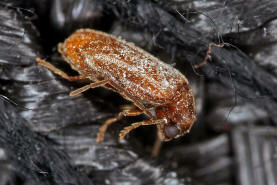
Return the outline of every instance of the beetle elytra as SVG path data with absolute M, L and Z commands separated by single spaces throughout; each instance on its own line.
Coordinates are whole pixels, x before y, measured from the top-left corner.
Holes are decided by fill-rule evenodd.
M 127 133 L 136 128 L 143 125 L 156 125 L 158 129 L 158 136 L 163 141 L 168 141 L 189 132 L 196 119 L 195 101 L 192 91 L 189 87 L 187 78 L 173 67 L 161 61 L 147 52 L 137 47 L 133 44 L 103 32 L 90 29 L 80 29 L 75 32 L 62 43 L 58 44 L 58 49 L 67 63 L 81 75 L 77 76 L 69 76 L 65 73 L 44 60 L 37 58 L 36 61 L 41 65 L 49 69 L 60 76 L 70 81 L 76 81 L 82 79 L 88 79 L 93 82 L 70 93 L 70 96 L 74 96 L 83 92 L 91 88 L 102 87 L 106 88 L 121 94 L 125 98 L 133 103 L 135 108 L 131 108 L 120 113 L 114 118 L 107 120 L 100 128 L 97 138 L 98 142 L 102 141 L 108 126 L 126 116 L 136 116 L 142 114 L 148 115 L 149 120 L 134 123 L 129 126 L 124 128 L 120 133 L 120 139 L 123 139 Z

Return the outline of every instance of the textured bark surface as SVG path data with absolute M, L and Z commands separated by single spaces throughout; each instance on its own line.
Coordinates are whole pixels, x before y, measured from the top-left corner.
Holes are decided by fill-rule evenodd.
M 277 77 L 276 52 L 277 2 L 268 0 L 256 1 L 223 1 L 213 0 L 208 2 L 203 0 L 180 1 L 112 0 L 99 1 L 93 0 L 14 1 L 5 0 L 0 3 L 0 160 L 0 184 L 168 184 L 243 184 L 247 182 L 254 185 L 253 176 L 257 177 L 256 184 L 276 184 L 276 171 L 271 164 L 275 164 L 276 132 L 274 127 L 277 123 Z M 127 118 L 113 125 L 107 132 L 103 143 L 97 145 L 96 138 L 99 126 L 107 119 L 119 112 L 121 106 L 129 103 L 116 93 L 100 88 L 89 91 L 77 97 L 68 97 L 69 92 L 87 83 L 70 83 L 35 63 L 35 57 L 41 57 L 70 74 L 76 74 L 62 59 L 55 47 L 78 28 L 93 28 L 119 36 L 141 47 L 169 64 L 173 65 L 187 77 L 196 96 L 198 119 L 190 133 L 179 139 L 164 144 L 158 158 L 150 158 L 151 147 L 155 138 L 155 127 L 140 128 L 129 135 L 126 141 L 118 143 L 118 135 L 120 130 L 131 123 L 145 119 L 145 117 Z M 193 66 L 199 64 L 204 60 L 210 42 L 224 44 L 224 48 L 212 47 L 210 61 L 196 70 Z M 254 155 L 254 151 L 260 151 L 264 156 Z M 245 157 L 256 159 L 243 162 Z M 248 175 L 240 175 L 242 171 Z M 271 130 L 264 128 L 270 126 Z

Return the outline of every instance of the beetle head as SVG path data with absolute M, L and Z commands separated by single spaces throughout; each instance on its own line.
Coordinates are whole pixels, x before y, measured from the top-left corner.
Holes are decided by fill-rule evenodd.
M 176 96 L 175 100 L 171 103 L 158 107 L 155 109 L 156 115 L 158 119 L 164 119 L 164 122 L 158 125 L 158 132 L 161 139 L 161 140 L 168 141 L 174 138 L 177 138 L 189 132 L 192 126 L 196 119 L 195 101 L 191 90 L 186 90 L 188 91 L 179 92 Z

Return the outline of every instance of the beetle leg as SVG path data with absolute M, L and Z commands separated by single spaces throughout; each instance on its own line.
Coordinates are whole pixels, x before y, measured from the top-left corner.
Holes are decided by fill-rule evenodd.
M 143 111 L 141 110 L 126 110 L 124 111 L 119 113 L 118 116 L 115 117 L 107 120 L 100 128 L 97 136 L 97 140 L 95 141 L 100 142 L 104 139 L 104 135 L 108 127 L 109 126 L 113 123 L 120 120 L 125 116 L 137 116 L 143 113 Z
M 151 154 L 152 157 L 156 157 L 157 156 L 159 152 L 163 142 L 160 137 L 158 132 L 157 130 L 157 134 L 154 145 L 153 146 Z
M 133 104 L 127 104 L 123 105 L 120 105 L 119 107 L 122 112 L 126 110 L 135 110 L 138 108 Z
M 139 122 L 134 123 L 129 126 L 126 127 L 122 130 L 121 131 L 119 137 L 121 141 L 122 138 L 123 140 L 126 135 L 127 134 L 134 129 L 138 128 L 139 126 L 146 125 L 155 125 L 163 123 L 166 120 L 162 119 L 158 119 L 156 120 L 151 120 Z
M 69 76 L 64 72 L 54 66 L 48 62 L 42 59 L 38 58 L 36 58 L 36 60 L 40 65 L 45 67 L 52 71 L 56 74 L 69 81 L 75 81 L 80 80 L 87 79 L 87 77 L 79 75 L 80 76 Z
M 110 81 L 108 80 L 101 80 L 103 81 L 99 81 L 89 84 L 90 85 L 86 85 L 80 88 L 73 91 L 68 95 L 73 96 L 74 96 L 86 91 L 89 89 L 91 89 L 102 86 L 108 83 Z
M 151 118 L 151 120 L 155 119 L 155 118 L 150 111 L 146 108 L 145 107 L 145 106 L 138 101 L 135 97 L 131 97 L 133 98 L 131 99 L 137 107 L 144 111 L 145 114 L 150 118 Z
M 138 100 L 137 99 L 137 98 L 131 95 L 126 91 L 124 90 L 126 89 L 122 88 L 118 85 L 112 82 L 109 82 L 109 86 L 110 85 L 115 88 L 118 92 L 120 92 L 126 97 L 128 98 L 126 99 L 132 100 L 135 105 L 136 106 L 140 109 L 143 110 L 146 115 L 151 119 L 155 119 L 155 118 L 147 108 Z

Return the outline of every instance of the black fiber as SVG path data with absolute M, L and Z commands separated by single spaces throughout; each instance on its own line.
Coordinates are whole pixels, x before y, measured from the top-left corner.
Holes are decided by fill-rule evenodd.
M 93 184 L 86 176 L 76 171 L 70 163 L 69 159 L 63 151 L 58 151 L 52 147 L 53 143 L 49 140 L 46 140 L 45 137 L 39 135 L 33 132 L 26 126 L 26 122 L 19 116 L 15 107 L 6 102 L 1 99 L 0 102 L 0 109 L 2 110 L 0 113 L 0 133 L 1 167 L 0 177 L 1 177 L 0 181 L 2 185 L 11 184 L 28 184 L 32 185 L 39 184 L 52 185 L 57 184 L 61 185 L 78 184 Z M 9 178 L 4 178 L 6 176 Z
M 277 105 L 277 76 L 276 54 L 277 2 L 268 0 L 227 1 L 213 0 L 170 1 L 166 0 L 61 0 L 25 1 L 5 0 L 0 3 L 0 185 L 39 184 L 79 185 L 102 184 L 162 185 L 193 184 L 201 185 L 238 184 L 277 184 L 276 178 L 270 178 L 270 174 L 275 174 L 275 167 L 269 166 L 267 160 L 274 162 L 276 143 Z M 155 158 L 150 158 L 151 148 L 155 138 L 155 127 L 143 127 L 131 132 L 123 142 L 118 142 L 118 134 L 123 127 L 147 117 L 126 118 L 110 127 L 102 143 L 96 143 L 96 137 L 100 126 L 107 119 L 117 114 L 122 106 L 130 103 L 117 94 L 102 88 L 93 89 L 75 97 L 70 97 L 68 93 L 88 83 L 68 82 L 36 63 L 35 58 L 40 56 L 70 75 L 77 75 L 63 60 L 57 50 L 57 45 L 78 28 L 92 28 L 119 36 L 143 48 L 155 56 L 172 65 L 186 75 L 196 97 L 198 118 L 190 133 L 181 138 L 163 144 L 160 154 Z M 194 67 L 203 61 L 211 42 L 224 45 L 224 47 L 212 47 L 210 60 L 198 69 Z M 263 156 L 252 154 L 253 148 L 258 149 Z M 248 157 L 258 159 L 242 161 Z M 249 175 L 240 175 L 241 170 Z M 265 148 L 260 142 L 266 142 Z M 258 180 L 253 181 L 255 174 Z M 256 166 L 257 161 L 262 168 Z
M 202 62 L 208 49 L 209 43 L 218 41 L 217 39 L 218 35 L 215 33 L 213 38 L 208 38 L 212 36 L 198 29 L 194 28 L 191 24 L 180 21 L 169 13 L 157 5 L 148 1 L 137 1 L 135 6 L 133 1 L 129 3 L 120 0 L 113 1 L 111 9 L 118 13 L 120 17 L 124 17 L 124 25 L 129 23 L 138 27 L 143 28 L 155 35 L 156 42 L 163 47 L 168 49 L 174 47 L 178 48 L 175 54 L 177 59 L 184 63 L 186 62 L 195 65 Z M 206 65 L 197 70 L 206 77 L 210 79 L 217 80 L 237 93 L 240 97 L 248 98 L 257 103 L 257 105 L 265 107 L 269 113 L 274 124 L 277 124 L 277 85 L 276 76 L 266 71 L 262 68 L 252 59 L 245 53 L 227 42 L 224 48 L 212 47 L 212 60 Z M 253 27 L 258 28 L 272 19 L 277 16 L 276 8 L 277 3 L 272 1 L 265 1 L 264 3 L 258 2 L 251 4 L 251 7 L 248 7 L 248 12 L 244 12 L 247 26 L 253 29 Z M 224 6 L 225 9 L 232 9 L 246 4 L 242 3 L 235 3 L 235 1 L 228 6 Z M 261 19 L 254 21 L 252 15 L 256 15 L 258 10 L 261 12 L 270 12 L 272 13 L 258 14 Z M 220 37 L 233 33 L 231 28 L 229 32 Z M 267 11 L 261 11 L 262 6 Z

